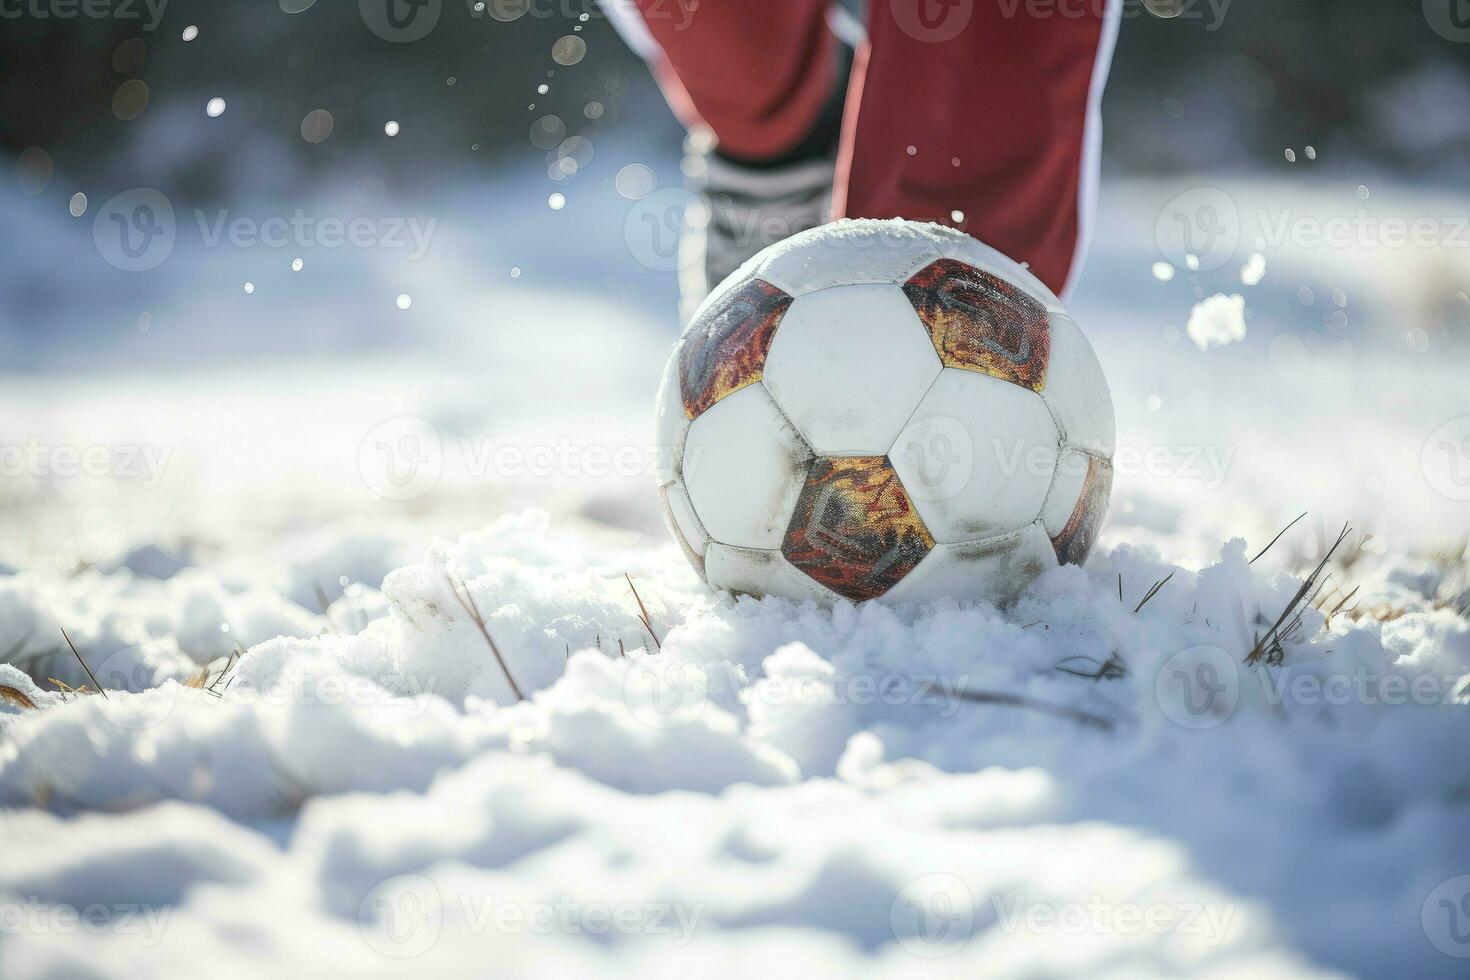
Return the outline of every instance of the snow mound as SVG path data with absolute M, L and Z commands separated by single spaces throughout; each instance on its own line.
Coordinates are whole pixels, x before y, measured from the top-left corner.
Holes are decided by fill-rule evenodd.
M 165 652 L 127 660 L 136 682 L 93 695 L 49 691 L 8 665 L 0 678 L 37 706 L 0 702 L 0 796 L 12 858 L 0 863 L 0 974 L 172 977 L 205 960 L 227 975 L 291 974 L 325 961 L 345 975 L 457 975 L 494 962 L 494 972 L 878 975 L 1180 975 L 1455 974 L 1454 934 L 1433 917 L 1469 856 L 1470 624 L 1440 596 L 1445 579 L 1424 563 L 1386 562 L 1364 583 L 1355 609 L 1307 608 L 1266 663 L 1242 661 L 1302 583 L 1233 540 L 1203 569 L 1172 566 L 1151 549 L 1121 546 L 1045 575 L 1013 605 L 817 606 L 704 593 L 675 549 L 605 553 L 533 510 L 429 548 L 422 561 L 389 572 L 356 630 L 267 589 L 235 589 L 192 567 L 160 582 L 127 573 L 0 578 L 0 626 L 39 650 L 62 623 L 87 655 L 145 645 Z M 250 646 L 236 657 L 204 627 L 223 618 Z

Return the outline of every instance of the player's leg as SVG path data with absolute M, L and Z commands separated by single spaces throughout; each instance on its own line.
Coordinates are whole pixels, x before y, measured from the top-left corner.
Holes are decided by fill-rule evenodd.
M 757 3 L 739 0 L 636 0 L 604 0 L 604 6 L 630 45 L 648 60 L 675 112 L 691 131 L 686 171 L 703 204 L 686 212 L 684 239 L 680 252 L 681 307 L 686 319 L 711 288 L 759 250 L 794 233 L 827 221 L 851 55 L 828 28 L 827 0 L 785 0 Z
M 834 210 L 839 216 L 901 217 L 953 224 L 1029 266 L 1049 286 L 1060 294 L 1075 281 L 1087 240 L 1095 198 L 1100 131 L 1099 104 L 1119 20 L 1120 0 L 1062 0 L 1042 5 L 1022 0 L 878 0 L 870 5 L 869 45 L 859 53 L 840 155 Z
M 734 160 L 761 163 L 787 156 L 805 140 L 831 96 L 837 44 L 825 25 L 826 0 L 782 0 L 773 3 L 744 0 L 635 0 L 649 43 L 641 45 L 674 111 L 691 130 L 706 125 L 717 137 L 722 155 Z M 607 0 L 604 4 L 626 35 L 631 0 Z

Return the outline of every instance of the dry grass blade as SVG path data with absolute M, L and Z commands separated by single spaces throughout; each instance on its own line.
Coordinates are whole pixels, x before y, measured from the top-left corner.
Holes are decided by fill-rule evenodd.
M 1095 679 L 1113 679 L 1126 676 L 1128 672 L 1123 660 L 1116 651 L 1112 651 L 1107 661 L 1103 663 Z
M 444 575 L 453 595 L 471 620 L 476 625 L 496 660 L 518 702 L 526 700 L 524 695 L 516 682 L 505 661 L 467 587 L 463 585 L 463 595 L 461 595 L 461 583 L 456 583 L 446 571 Z
M 238 659 L 238 642 L 235 651 L 232 650 L 224 668 L 206 690 L 210 693 L 215 693 L 215 688 L 223 678 L 227 675 Z
M 1079 655 L 1066 658 L 1057 663 L 1053 669 L 1059 672 L 1083 678 L 1092 679 L 1100 676 L 1103 666 L 1103 662 L 1092 657 Z M 1093 671 L 1077 670 L 1065 665 L 1074 662 L 1084 662 L 1096 665 L 1097 669 Z
M 102 688 L 67 633 L 63 627 L 59 627 L 66 642 L 96 689 L 105 699 L 109 699 L 107 693 Z
M 1060 672 L 1093 680 L 1114 679 L 1126 676 L 1127 670 L 1117 652 L 1112 652 L 1107 661 L 1100 661 L 1096 658 L 1083 655 L 1076 655 L 1065 658 L 1052 668 Z M 1096 665 L 1096 671 L 1087 671 L 1074 669 L 1065 665 L 1074 662 L 1084 662 Z
M 1252 564 L 1270 550 L 1288 530 L 1305 517 L 1310 512 L 1304 512 L 1287 525 L 1254 557 L 1250 560 L 1249 564 Z
M 1326 584 L 1326 578 L 1307 601 L 1299 607 L 1286 626 L 1279 631 L 1271 645 L 1269 663 L 1280 663 L 1284 658 L 1285 653 L 1283 644 L 1294 639 L 1301 630 L 1303 617 L 1307 610 L 1315 607 L 1317 598 Z
M 1141 600 L 1135 608 L 1133 612 L 1136 614 L 1173 578 L 1175 573 L 1171 572 L 1168 576 L 1154 584 Z
M 1361 586 L 1356 586 L 1353 590 L 1346 595 L 1341 601 L 1337 603 L 1327 615 L 1327 622 L 1330 623 L 1332 619 L 1358 592 Z
M 956 693 L 960 700 L 972 703 L 1028 709 L 1074 721 L 1102 731 L 1111 732 L 1116 727 L 1114 722 L 1100 715 L 1012 693 L 962 690 Z
M 90 689 L 85 685 L 79 688 L 73 688 L 64 682 L 52 677 L 48 677 L 47 681 L 54 686 L 57 690 L 61 692 L 64 700 L 67 694 L 78 695 L 78 696 L 92 693 Z
M 651 618 L 646 607 L 629 575 L 625 572 L 625 578 L 631 590 L 639 608 L 641 621 L 654 643 L 656 650 L 661 650 L 661 644 L 654 630 Z
M 34 710 L 39 707 L 28 695 L 18 689 L 5 685 L 0 685 L 0 702 L 8 703 L 22 708 Z
M 1300 615 L 1298 609 L 1304 598 L 1319 588 L 1318 579 L 1334 554 L 1351 532 L 1351 528 L 1345 523 L 1342 531 L 1313 571 L 1309 574 L 1275 622 L 1265 634 L 1256 639 L 1255 645 L 1245 659 L 1245 663 L 1253 665 L 1261 661 L 1269 651 L 1272 655 L 1268 662 L 1279 663 L 1283 652 L 1280 641 L 1300 624 Z M 1283 634 L 1283 627 L 1290 619 L 1290 625 Z

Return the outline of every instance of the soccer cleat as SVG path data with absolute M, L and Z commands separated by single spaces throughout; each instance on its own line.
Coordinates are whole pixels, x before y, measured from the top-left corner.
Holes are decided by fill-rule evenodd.
M 838 43 L 831 97 L 804 139 L 779 159 L 770 160 L 741 160 L 720 152 L 708 130 L 692 132 L 685 143 L 684 173 L 701 206 L 686 209 L 679 257 L 681 321 L 687 323 L 711 290 L 763 249 L 793 235 L 829 222 L 837 151 L 853 54 L 847 43 Z
M 695 153 L 685 168 L 702 207 L 687 209 L 683 232 L 680 281 L 681 319 L 686 323 L 711 290 L 761 250 L 796 233 L 819 226 L 828 220 L 836 161 L 830 158 L 809 159 L 782 166 L 752 167 L 724 158 L 712 150 Z

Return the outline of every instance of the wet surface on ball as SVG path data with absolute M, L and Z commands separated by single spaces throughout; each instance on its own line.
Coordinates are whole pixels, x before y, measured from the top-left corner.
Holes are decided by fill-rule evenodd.
M 1026 292 L 992 274 L 951 259 L 942 259 L 917 272 L 902 288 L 929 331 L 944 366 L 985 373 L 1039 392 L 1045 386 L 1050 342 L 1048 315 L 1044 306 Z
M 819 458 L 813 463 L 798 501 L 782 550 L 791 564 L 839 595 L 858 602 L 883 595 L 921 561 L 935 544 L 887 457 L 865 457 Z
M 722 303 L 708 309 L 689 329 L 682 343 L 679 355 L 682 398 L 687 419 L 695 419 L 721 399 L 762 379 L 768 351 L 777 328 L 792 302 L 792 297 L 770 284 L 756 278 L 742 286 Z

